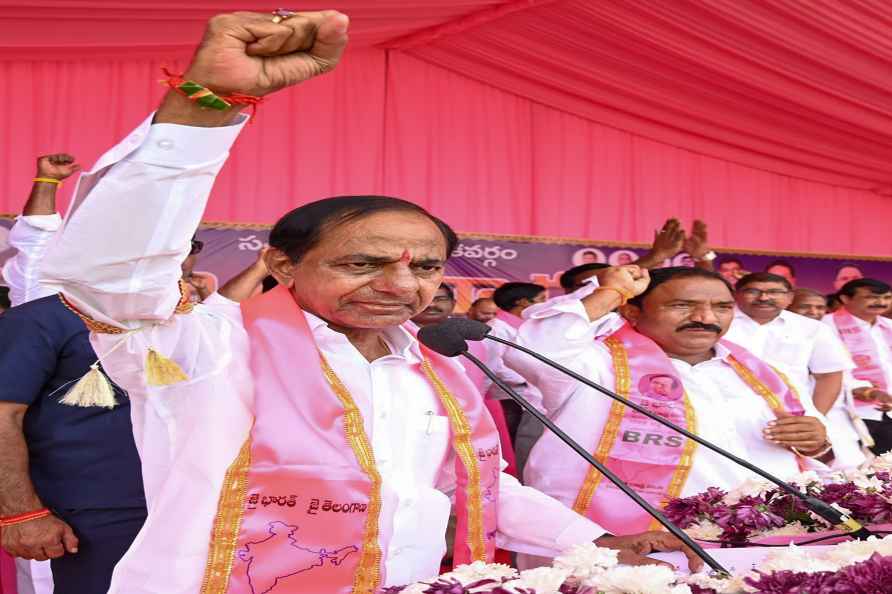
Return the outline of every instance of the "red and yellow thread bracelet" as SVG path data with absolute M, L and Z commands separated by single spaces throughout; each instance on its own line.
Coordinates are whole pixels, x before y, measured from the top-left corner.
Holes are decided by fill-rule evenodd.
M 58 186 L 62 186 L 62 181 L 57 179 L 44 177 L 35 177 L 32 181 L 36 183 L 37 182 L 50 183 Z
M 0 517 L 0 528 L 20 524 L 52 515 L 52 512 L 46 508 L 41 509 L 17 515 Z
M 263 102 L 263 98 L 246 94 L 236 93 L 224 96 L 218 95 L 209 89 L 194 81 L 185 80 L 182 76 L 171 72 L 166 68 L 162 68 L 163 72 L 168 78 L 160 82 L 192 101 L 203 107 L 220 111 L 224 111 L 236 105 L 251 105 L 253 116 L 258 105 Z

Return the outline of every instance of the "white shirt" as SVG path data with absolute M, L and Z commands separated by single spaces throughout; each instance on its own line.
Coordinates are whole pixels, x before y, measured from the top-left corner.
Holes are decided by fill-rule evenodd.
M 892 320 L 879 315 L 873 325 L 853 315 L 856 325 L 867 331 L 874 342 L 880 365 L 885 377 L 887 386 L 892 386 L 892 352 L 886 338 L 883 328 L 892 329 Z M 858 411 L 862 418 L 873 420 L 882 420 L 884 412 L 870 408 L 865 407 L 859 407 Z M 862 387 L 871 387 L 870 383 L 862 380 L 858 380 L 853 376 L 846 383 L 852 390 Z M 832 329 L 838 337 L 838 330 L 834 321 L 833 314 L 827 314 L 822 321 Z
M 215 294 L 189 314 L 173 316 L 181 261 L 188 252 L 190 238 L 201 217 L 212 183 L 241 127 L 199 128 L 163 124 L 148 126 L 148 120 L 134 134 L 101 158 L 98 167 L 82 177 L 71 214 L 42 267 L 47 283 L 71 296 L 93 319 L 115 321 L 135 330 L 129 335 L 93 334 L 91 340 L 114 380 L 131 394 L 135 440 L 141 455 L 149 512 L 146 524 L 114 572 L 110 594 L 197 594 L 204 573 L 211 530 L 224 475 L 249 433 L 252 422 L 253 387 L 249 367 L 248 340 L 237 305 Z M 396 327 L 386 335 L 393 354 L 370 363 L 344 338 L 315 316 L 306 316 L 318 345 L 361 409 L 383 481 L 386 505 L 382 512 L 382 522 L 393 521 L 393 535 L 384 556 L 388 585 L 406 584 L 435 575 L 445 546 L 444 537 L 450 509 L 449 495 L 455 486 L 447 419 L 430 415 L 437 395 L 410 370 L 420 355 L 415 337 Z M 497 542 L 505 548 L 537 554 L 550 554 L 599 537 L 603 530 L 558 502 L 502 474 Z M 143 365 L 149 345 L 180 364 L 191 380 L 164 387 L 145 387 Z
M 542 405 L 542 396 L 538 389 L 527 381 L 524 377 L 505 363 L 504 356 L 509 347 L 501 343 L 493 341 L 486 341 L 487 353 L 487 359 L 486 363 L 496 375 L 542 412 L 545 412 Z M 510 324 L 498 318 L 493 318 L 488 324 L 492 328 L 491 335 L 514 342 L 517 338 L 517 329 Z M 500 400 L 510 398 L 499 388 L 487 379 L 486 388 L 482 390 L 487 397 Z
M 62 224 L 62 218 L 58 213 L 50 215 L 40 215 L 18 216 L 9 234 L 8 241 L 10 246 L 18 250 L 14 256 L 5 263 L 1 274 L 11 290 L 9 295 L 12 307 L 53 294 L 51 290 L 39 283 L 39 265 L 51 240 Z
M 815 384 L 812 374 L 830 373 L 840 371 L 844 373 L 843 390 L 826 416 L 828 428 L 828 439 L 834 444 L 834 456 L 833 467 L 837 469 L 857 467 L 866 460 L 860 445 L 858 434 L 847 410 L 847 395 L 845 391 L 845 377 L 855 366 L 846 348 L 834 331 L 820 322 L 783 309 L 772 321 L 761 325 L 739 309 L 735 313 L 734 320 L 725 338 L 745 348 L 786 374 L 796 387 L 801 397 L 812 398 Z
M 770 322 L 761 325 L 738 308 L 731 326 L 724 338 L 741 346 L 786 374 L 793 383 L 803 398 L 811 398 L 813 386 L 810 375 L 836 372 L 854 369 L 854 363 L 841 341 L 827 326 L 818 321 L 784 310 Z
M 681 360 L 671 359 L 695 410 L 699 435 L 738 456 L 757 462 L 762 468 L 782 478 L 794 475 L 799 471 L 795 456 L 790 451 L 763 440 L 762 429 L 775 417 L 768 405 L 745 384 L 727 362 L 729 352 L 719 344 L 713 359 L 692 366 Z M 621 320 L 612 313 L 591 323 L 580 299 L 592 291 L 595 286 L 587 286 L 569 296 L 532 307 L 525 315 L 528 319 L 520 328 L 519 339 L 521 343 L 542 353 L 569 368 L 610 389 L 615 389 L 615 377 L 609 351 L 599 339 L 617 330 Z M 516 351 L 508 351 L 507 362 L 538 386 L 555 423 L 588 450 L 595 451 L 613 400 L 548 367 L 529 363 L 530 358 Z M 534 448 L 525 470 L 525 481 L 571 506 L 588 472 L 588 464 L 547 431 Z M 728 489 L 737 487 L 753 474 L 699 445 L 695 451 L 693 468 L 681 494 L 686 496 L 698 493 L 712 486 Z M 817 412 L 807 399 L 802 403 L 808 415 L 817 416 Z

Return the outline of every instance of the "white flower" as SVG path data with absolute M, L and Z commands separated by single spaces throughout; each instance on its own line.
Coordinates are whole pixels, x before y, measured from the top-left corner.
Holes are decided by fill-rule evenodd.
M 889 452 L 877 457 L 868 464 L 868 467 L 875 472 L 888 472 L 892 471 L 892 452 Z
M 602 574 L 584 582 L 583 585 L 593 587 L 607 594 L 673 594 L 672 590 L 676 580 L 674 571 L 668 567 L 653 565 L 643 566 L 618 566 Z
M 746 591 L 746 586 L 744 580 L 744 575 L 735 575 L 728 578 L 723 578 L 713 577 L 704 573 L 697 573 L 683 578 L 686 583 L 700 586 L 702 588 L 710 588 L 714 590 L 719 594 L 739 594 Z
M 702 520 L 686 528 L 685 532 L 694 538 L 702 540 L 719 540 L 723 530 L 720 526 L 709 520 Z
M 559 594 L 559 589 L 565 582 L 570 575 L 566 570 L 547 567 L 541 567 L 521 572 L 519 579 L 513 580 L 504 584 L 502 587 L 512 592 L 521 589 L 533 590 L 538 594 Z
M 505 564 L 487 564 L 482 561 L 476 561 L 470 564 L 460 566 L 456 568 L 451 572 L 442 575 L 441 578 L 446 579 L 453 579 L 458 581 L 464 585 L 485 579 L 492 579 L 500 581 L 504 578 L 512 578 L 517 576 L 516 570 Z
M 884 482 L 880 480 L 875 476 L 867 476 L 863 475 L 856 478 L 852 481 L 856 486 L 865 491 L 869 490 L 876 491 L 882 491 L 885 486 Z
M 604 570 L 618 565 L 618 551 L 607 548 L 599 547 L 592 542 L 573 546 L 554 559 L 553 567 L 563 570 L 574 580 L 583 581 L 593 576 L 601 574 Z
M 805 471 L 798 474 L 789 479 L 788 482 L 799 487 L 803 488 L 815 483 L 821 483 L 822 481 L 818 473 L 812 470 Z
M 727 494 L 722 501 L 729 505 L 733 505 L 737 503 L 743 498 L 748 496 L 757 497 L 776 488 L 774 484 L 760 478 L 751 477 L 738 487 Z

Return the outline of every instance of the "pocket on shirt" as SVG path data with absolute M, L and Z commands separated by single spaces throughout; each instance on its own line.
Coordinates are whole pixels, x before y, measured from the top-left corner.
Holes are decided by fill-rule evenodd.
M 419 478 L 422 485 L 431 486 L 435 483 L 441 467 L 445 461 L 449 451 L 450 439 L 450 429 L 448 417 L 437 415 L 424 415 L 419 419 L 413 420 L 409 428 L 410 442 L 412 466 Z

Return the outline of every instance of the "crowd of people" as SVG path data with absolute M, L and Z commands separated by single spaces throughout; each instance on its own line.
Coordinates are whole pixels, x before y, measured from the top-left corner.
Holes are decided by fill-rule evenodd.
M 416 330 L 455 317 L 456 295 L 441 279 L 458 239 L 448 224 L 413 203 L 378 195 L 329 198 L 301 206 L 279 219 L 257 261 L 219 289 L 193 269 L 203 247 L 195 235 L 214 181 L 247 118 L 223 99 L 265 95 L 334 69 L 346 44 L 348 20 L 337 12 L 237 14 L 214 17 L 185 77 L 227 105 L 209 108 L 177 86 L 145 122 L 81 176 L 73 207 L 64 223 L 54 204 L 58 185 L 80 169 L 72 155 L 39 157 L 33 189 L 8 238 L 17 252 L 2 270 L 13 306 L 0 316 L 0 541 L 18 565 L 18 594 L 54 591 L 59 594 L 368 593 L 432 577 L 446 559 L 454 563 L 493 559 L 499 550 L 514 552 L 518 567 L 536 567 L 571 545 L 588 542 L 617 549 L 624 564 L 650 563 L 648 552 L 682 550 L 696 569 L 701 561 L 541 425 L 479 371 L 429 350 L 417 341 Z M 464 316 L 488 325 L 493 335 L 536 350 L 653 412 L 782 477 L 807 469 L 853 468 L 892 448 L 892 320 L 892 288 L 880 279 L 851 278 L 839 285 L 834 304 L 818 291 L 796 286 L 792 266 L 778 261 L 762 272 L 745 272 L 740 262 L 716 260 L 703 221 L 688 230 L 672 218 L 657 233 L 651 251 L 636 261 L 582 263 L 562 273 L 560 297 L 533 283 L 511 282 L 478 295 Z M 752 476 L 710 451 L 503 344 L 475 342 L 468 346 L 493 372 L 655 505 L 713 487 L 732 489 Z M 662 266 L 684 251 L 692 266 Z

